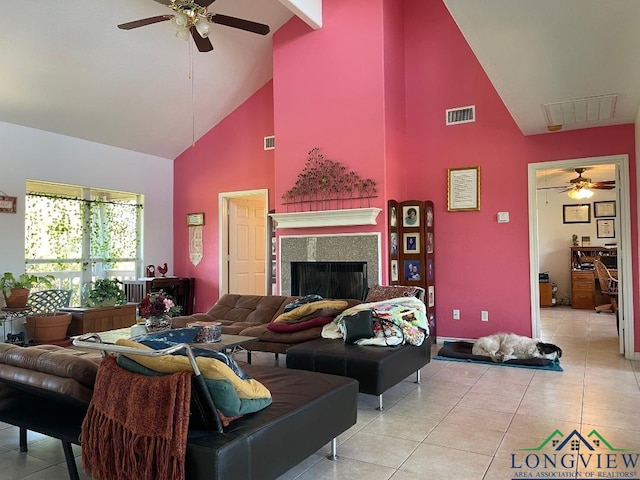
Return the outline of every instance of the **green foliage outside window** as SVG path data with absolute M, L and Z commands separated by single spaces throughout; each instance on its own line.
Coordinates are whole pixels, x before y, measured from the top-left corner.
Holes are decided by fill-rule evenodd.
M 53 274 L 57 279 L 57 288 L 73 289 L 72 305 L 81 305 L 81 292 L 86 292 L 87 287 L 94 279 L 107 277 L 136 278 L 136 269 L 140 256 L 140 231 L 142 208 L 137 195 L 78 187 L 61 186 L 29 181 L 27 185 L 25 229 L 25 258 L 28 272 Z

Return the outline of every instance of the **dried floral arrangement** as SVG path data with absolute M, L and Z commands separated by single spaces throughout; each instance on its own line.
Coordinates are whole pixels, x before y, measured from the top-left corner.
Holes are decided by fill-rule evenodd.
M 308 152 L 308 157 L 301 173 L 299 173 L 295 184 L 292 188 L 284 193 L 282 197 L 288 212 L 291 205 L 294 210 L 306 211 L 369 207 L 371 198 L 375 198 L 377 193 L 376 182 L 371 179 L 363 179 L 353 171 L 347 171 L 346 167 L 338 162 L 326 158 L 319 152 L 319 148 L 315 147 Z

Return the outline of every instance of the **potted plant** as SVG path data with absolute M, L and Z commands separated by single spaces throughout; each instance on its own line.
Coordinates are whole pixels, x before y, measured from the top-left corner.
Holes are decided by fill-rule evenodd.
M 32 342 L 36 344 L 49 344 L 56 343 L 63 341 L 67 338 L 67 331 L 73 316 L 69 313 L 53 311 L 35 314 L 30 314 L 26 316 L 25 326 L 27 335 Z
M 5 272 L 0 279 L 0 289 L 4 296 L 7 308 L 25 308 L 28 296 L 31 289 L 37 286 L 42 286 L 51 287 L 54 277 L 50 275 L 40 276 L 26 273 L 20 274 L 17 278 L 12 272 Z
M 126 298 L 125 293 L 122 287 L 122 282 L 114 277 L 113 279 L 105 278 L 103 279 L 99 279 L 93 282 L 93 288 L 89 290 L 88 294 L 87 305 L 90 307 L 103 307 L 119 305 L 126 303 Z

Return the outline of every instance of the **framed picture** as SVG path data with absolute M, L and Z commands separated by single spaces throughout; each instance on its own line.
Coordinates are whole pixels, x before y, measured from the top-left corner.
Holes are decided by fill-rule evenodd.
M 390 222 L 389 222 L 391 227 L 396 227 L 397 225 L 397 210 L 396 206 L 392 206 L 390 212 Z
M 420 260 L 404 260 L 404 279 L 408 281 L 416 281 L 421 279 L 421 264 Z
M 613 219 L 600 219 L 596 220 L 597 232 L 597 238 L 615 238 L 615 223 Z
M 598 202 L 594 202 L 594 218 L 605 217 L 616 217 L 616 201 L 600 201 Z
M 476 211 L 480 210 L 480 166 L 472 167 L 448 168 L 447 191 L 448 211 Z
M 16 213 L 17 197 L 8 196 L 4 195 L 0 195 L 0 212 L 5 213 Z
M 396 260 L 391 260 L 391 281 L 398 281 L 398 261 Z
M 403 206 L 403 227 L 416 227 L 420 226 L 420 206 Z
M 204 225 L 204 215 L 203 211 L 198 213 L 188 213 L 186 218 L 187 222 L 187 226 L 199 226 Z
M 271 237 L 271 255 L 274 256 L 276 255 L 276 237 Z
M 277 273 L 277 265 L 276 260 L 272 260 L 271 263 L 271 277 L 274 278 L 276 277 Z
M 434 252 L 434 236 L 433 232 L 428 232 L 427 235 L 427 253 L 431 254 L 432 253 Z
M 591 204 L 567 204 L 563 206 L 563 224 L 574 223 L 591 223 Z
M 419 233 L 404 233 L 404 254 L 415 254 L 420 253 L 420 240 Z
M 430 206 L 426 206 L 425 208 L 426 226 L 429 227 L 433 227 L 433 208 Z
M 428 286 L 428 307 L 434 307 L 435 303 L 435 286 L 431 285 L 432 286 Z
M 427 260 L 427 280 L 431 283 L 434 279 L 434 263 L 432 258 L 428 259 Z
M 390 235 L 390 250 L 392 255 L 396 255 L 398 252 L 398 234 L 394 232 L 393 231 Z

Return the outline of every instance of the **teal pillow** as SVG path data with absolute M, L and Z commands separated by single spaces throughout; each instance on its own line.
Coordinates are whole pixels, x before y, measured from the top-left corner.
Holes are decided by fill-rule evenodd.
M 272 403 L 272 398 L 240 398 L 229 380 L 223 379 L 203 379 L 217 409 L 221 411 L 226 417 L 232 417 L 258 411 L 268 406 Z M 129 358 L 123 355 L 119 355 L 117 361 L 119 365 L 129 371 L 144 375 L 164 375 L 164 374 L 148 368 Z

